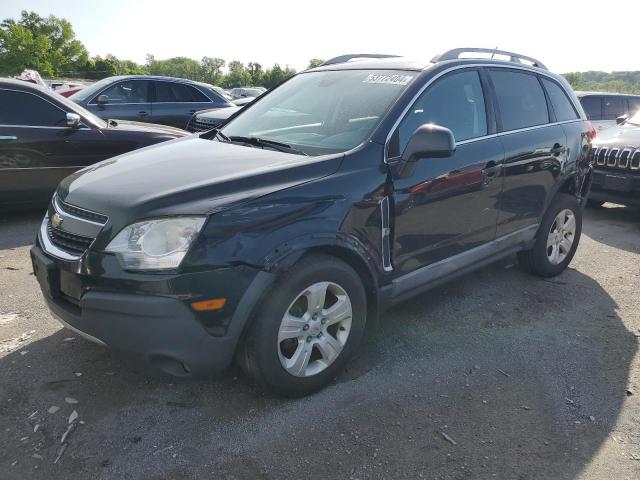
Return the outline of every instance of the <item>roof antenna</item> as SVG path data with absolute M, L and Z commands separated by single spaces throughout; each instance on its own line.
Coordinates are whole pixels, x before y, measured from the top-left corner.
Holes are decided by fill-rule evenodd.
M 490 58 L 490 59 L 494 59 L 495 54 L 497 51 L 498 50 L 498 46 L 496 46 Z

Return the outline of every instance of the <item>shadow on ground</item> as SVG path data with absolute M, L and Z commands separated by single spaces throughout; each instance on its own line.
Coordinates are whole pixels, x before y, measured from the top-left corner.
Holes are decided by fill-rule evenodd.
M 32 244 L 36 236 L 38 228 L 44 215 L 44 210 L 37 210 L 35 211 L 29 211 L 10 213 L 0 213 L 0 249 L 10 249 Z
M 584 214 L 585 222 L 583 226 L 583 233 L 594 240 L 609 246 L 622 249 L 629 252 L 640 253 L 640 209 L 607 203 L 603 207 L 597 208 L 589 208 L 585 209 Z
M 636 340 L 616 314 L 616 303 L 594 280 L 571 268 L 552 282 L 530 278 L 506 260 L 434 291 L 387 313 L 375 339 L 366 344 L 348 370 L 322 392 L 301 400 L 285 400 L 258 392 L 233 370 L 215 380 L 181 381 L 154 379 L 134 372 L 103 349 L 63 330 L 28 345 L 28 354 L 17 350 L 0 359 L 0 478 L 184 479 L 189 478 L 243 479 L 314 478 L 467 478 L 572 479 L 584 469 L 611 431 L 623 405 L 630 364 L 637 350 Z M 68 445 L 57 464 L 53 463 L 60 450 L 60 438 L 74 409 L 82 423 L 68 435 Z M 58 413 L 47 413 L 50 406 L 60 406 Z M 66 396 L 78 400 L 77 404 L 65 403 Z

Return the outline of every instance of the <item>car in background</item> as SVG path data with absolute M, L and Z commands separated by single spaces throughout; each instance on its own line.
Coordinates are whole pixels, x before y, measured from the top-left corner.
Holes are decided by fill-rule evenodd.
M 631 116 L 640 109 L 640 95 L 621 94 L 596 92 L 575 92 L 588 118 L 592 123 L 598 132 L 608 128 L 616 126 L 616 118 L 627 115 Z
M 242 108 L 241 105 L 217 109 L 212 109 L 196 112 L 190 120 L 186 129 L 190 132 L 201 132 L 210 130 L 215 128 L 219 128 L 228 119 Z
M 267 90 L 263 87 L 241 87 L 237 88 L 230 89 L 230 92 L 234 100 L 237 99 L 250 97 L 254 98 L 258 97 L 263 94 Z
M 62 96 L 67 98 L 85 88 L 86 88 L 86 85 L 80 84 L 67 84 L 69 85 L 64 85 L 59 88 L 54 90 L 58 94 Z
M 628 118 L 621 117 L 618 121 L 618 125 L 598 134 L 590 151 L 590 160 L 593 166 L 593 177 L 591 189 L 587 205 L 591 207 L 599 207 L 605 202 L 611 202 L 624 205 L 640 207 L 640 110 Z
M 0 209 L 6 210 L 18 207 L 33 207 L 46 205 L 59 182 L 71 173 L 105 159 L 145 146 L 188 135 L 186 131 L 163 126 L 135 122 L 113 121 L 106 122 L 78 105 L 42 87 L 27 82 L 10 79 L 0 79 L 0 181 Z
M 181 128 L 185 128 L 193 114 L 200 110 L 233 106 L 233 104 L 218 92 L 212 85 L 179 78 L 142 75 L 133 76 L 117 76 L 105 78 L 69 97 L 72 100 L 103 119 L 115 119 L 139 121 L 162 124 Z

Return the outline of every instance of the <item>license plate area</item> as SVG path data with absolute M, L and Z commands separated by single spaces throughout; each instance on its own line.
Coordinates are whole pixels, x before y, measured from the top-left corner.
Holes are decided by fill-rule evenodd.
M 81 283 L 77 275 L 71 273 L 63 270 L 60 273 L 60 292 L 67 297 L 72 300 L 79 301 L 81 297 L 82 291 Z
M 606 189 L 627 192 L 631 191 L 631 179 L 625 176 L 612 175 L 606 174 L 603 187 Z
M 44 294 L 51 298 L 55 298 L 59 296 L 60 290 L 60 275 L 53 261 L 43 256 L 36 253 L 32 253 L 32 263 L 35 276 Z

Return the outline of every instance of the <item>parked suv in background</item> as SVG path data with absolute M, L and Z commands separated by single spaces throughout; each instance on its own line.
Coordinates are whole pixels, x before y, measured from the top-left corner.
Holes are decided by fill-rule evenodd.
M 218 129 L 119 157 L 67 178 L 57 190 L 32 251 L 34 270 L 49 308 L 60 321 L 93 340 L 140 358 L 140 363 L 177 375 L 208 374 L 227 367 L 234 357 L 248 375 L 267 388 L 284 395 L 303 395 L 322 387 L 340 371 L 356 349 L 368 324 L 384 309 L 464 273 L 517 252 L 524 269 L 543 277 L 560 274 L 570 262 L 580 240 L 583 202 L 591 169 L 587 156 L 594 133 L 568 84 L 534 59 L 503 51 L 512 61 L 458 58 L 462 55 L 492 54 L 494 49 L 455 49 L 434 59 L 429 65 L 375 55 L 353 55 L 327 61 L 323 66 L 297 74 Z M 70 240 L 62 244 L 54 234 L 61 232 Z
M 151 76 L 116 76 L 103 79 L 69 97 L 73 101 L 79 104 L 104 119 L 136 120 L 185 128 L 192 115 L 198 110 L 234 106 L 211 85 L 179 78 Z
M 33 83 L 10 79 L 0 79 L 0 210 L 30 207 L 45 207 L 58 184 L 64 177 L 80 169 L 105 159 L 139 148 L 188 135 L 186 131 L 170 127 L 136 122 L 106 122 L 69 100 Z
M 640 110 L 635 115 L 627 119 L 621 119 L 618 125 L 599 134 L 590 151 L 590 160 L 594 168 L 592 188 L 589 195 L 588 206 L 597 207 L 608 201 L 629 206 L 640 206 Z
M 623 116 L 631 116 L 640 110 L 640 95 L 591 92 L 575 92 L 588 118 L 592 123 L 598 132 L 616 125 L 616 119 Z

